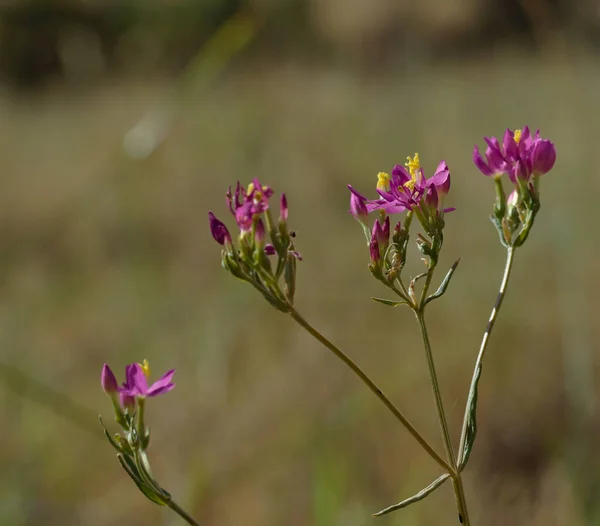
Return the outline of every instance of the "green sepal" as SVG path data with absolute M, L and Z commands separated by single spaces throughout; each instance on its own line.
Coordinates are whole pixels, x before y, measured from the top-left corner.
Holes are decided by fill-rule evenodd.
M 288 252 L 285 262 L 284 267 L 284 291 L 287 299 L 291 305 L 293 305 L 295 292 L 296 288 L 296 257 L 292 252 Z M 292 250 L 294 245 L 291 245 Z
M 425 498 L 443 484 L 447 480 L 450 478 L 450 474 L 445 473 L 415 495 L 387 508 L 384 509 L 372 515 L 375 516 L 382 516 L 397 510 L 408 506 Z
M 408 305 L 408 302 L 404 301 L 398 301 L 388 300 L 383 298 L 379 298 L 373 297 L 371 299 L 376 302 L 380 303 L 384 305 L 392 307 L 396 307 L 402 305 Z
M 122 454 L 118 454 L 117 457 L 121 465 L 140 490 L 148 499 L 157 504 L 162 506 L 166 506 L 167 502 L 151 488 L 146 485 L 141 479 L 137 468 L 133 460 L 128 456 Z
M 440 297 L 445 293 L 447 288 L 454 273 L 460 261 L 459 257 L 451 267 L 440 285 L 435 293 L 432 294 L 426 299 L 425 304 L 426 305 L 431 301 Z

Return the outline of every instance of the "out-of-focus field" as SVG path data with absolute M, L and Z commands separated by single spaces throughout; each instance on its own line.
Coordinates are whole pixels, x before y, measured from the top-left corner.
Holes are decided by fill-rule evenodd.
M 457 438 L 477 347 L 497 292 L 504 254 L 488 218 L 494 197 L 493 185 L 471 165 L 472 145 L 509 127 L 533 126 L 557 144 L 558 160 L 554 171 L 542 179 L 542 208 L 529 241 L 518 253 L 513 280 L 491 344 L 480 392 L 479 437 L 465 475 L 472 520 L 477 525 L 527 524 L 537 526 L 598 524 L 599 467 L 596 386 L 598 323 L 598 138 L 600 75 L 596 59 L 537 61 L 517 52 L 478 61 L 456 62 L 382 75 L 353 74 L 343 69 L 259 62 L 232 70 L 211 86 L 190 87 L 172 101 L 170 80 L 110 80 L 83 94 L 66 97 L 52 90 L 25 102 L 5 94 L 0 100 L 0 154 L 2 174 L 0 197 L 0 345 L 2 362 L 28 374 L 29 381 L 4 364 L 0 369 L 0 525 L 181 524 L 179 519 L 146 501 L 122 471 L 96 420 L 99 411 L 112 425 L 111 406 L 99 387 L 100 369 L 105 360 L 121 373 L 125 364 L 148 357 L 155 375 L 175 366 L 177 389 L 149 404 L 147 417 L 153 433 L 149 452 L 157 478 L 203 525 L 288 526 L 455 524 L 454 500 L 449 484 L 421 503 L 381 519 L 369 515 L 420 490 L 439 474 L 437 467 L 366 389 L 332 356 L 252 290 L 220 269 L 220 251 L 207 230 L 208 209 L 233 225 L 223 198 L 227 185 L 257 177 L 289 195 L 290 223 L 304 259 L 298 266 L 297 308 L 361 364 L 425 435 L 442 451 L 424 355 L 410 312 L 382 307 L 368 298 L 387 294 L 367 271 L 368 251 L 360 228 L 348 213 L 348 183 L 373 196 L 376 174 L 418 151 L 428 174 L 444 158 L 453 172 L 448 204 L 458 209 L 448 216 L 442 270 L 460 256 L 462 261 L 445 298 L 431 305 L 429 321 L 447 412 Z M 169 110 L 164 139 L 149 156 L 133 157 L 130 130 L 153 108 Z M 77 406 L 54 400 L 31 377 L 70 397 Z M 418 269 L 415 249 L 411 271 Z

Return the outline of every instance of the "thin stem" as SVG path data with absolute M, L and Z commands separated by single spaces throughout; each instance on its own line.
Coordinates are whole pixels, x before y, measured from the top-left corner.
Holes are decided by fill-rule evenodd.
M 486 349 L 501 306 L 504 298 L 511 271 L 513 264 L 515 247 L 507 247 L 507 253 L 505 266 L 503 276 L 496 301 L 493 308 L 481 343 L 472 378 L 465 410 L 460 440 L 458 455 L 458 466 L 461 466 L 464 460 L 464 452 L 469 416 L 469 411 L 474 399 L 477 395 L 477 388 L 482 369 L 482 364 Z
M 383 393 L 377 386 L 355 362 L 314 328 L 293 308 L 290 308 L 290 316 L 303 328 L 329 350 L 354 372 L 360 379 L 380 400 L 400 422 L 431 457 L 448 473 L 454 475 L 456 472 L 455 468 L 450 466 L 429 444 L 403 414 Z
M 470 526 L 470 520 L 464 490 L 462 483 L 462 477 L 459 471 L 456 476 L 453 477 L 453 486 L 455 493 L 459 515 L 459 522 L 465 526 Z
M 189 524 L 193 526 L 200 526 L 200 524 L 193 518 L 182 508 L 175 502 L 170 499 L 167 502 L 167 506 L 171 509 L 181 517 Z
M 429 369 L 431 382 L 440 426 L 445 449 L 447 457 L 452 466 L 456 466 L 456 461 L 453 447 L 444 410 L 442 398 L 432 353 L 431 347 L 424 317 L 424 312 L 421 310 L 415 312 L 419 324 L 424 345 Z
M 419 307 L 422 311 L 424 308 L 428 290 L 433 276 L 435 267 L 433 267 L 428 270 L 425 283 L 424 284 L 422 291 L 421 296 L 419 303 Z
M 445 413 L 430 342 L 424 316 L 424 311 L 422 307 L 420 310 L 415 310 L 415 314 L 418 320 L 426 354 L 438 417 L 446 454 L 449 462 L 455 470 L 452 476 L 460 523 L 470 526 L 467 506 L 460 472 L 458 470 L 454 451 Z M 429 272 L 427 284 L 428 283 L 433 272 Z

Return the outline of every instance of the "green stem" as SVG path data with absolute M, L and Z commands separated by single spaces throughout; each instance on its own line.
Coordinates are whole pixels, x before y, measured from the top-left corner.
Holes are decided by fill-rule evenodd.
M 505 295 L 513 264 L 515 247 L 507 247 L 507 254 L 504 272 L 497 298 L 493 308 L 481 343 L 472 378 L 465 410 L 460 440 L 458 455 L 458 466 L 462 466 L 464 459 L 464 452 L 469 416 L 469 410 L 477 394 L 478 384 L 481 375 L 483 359 L 488 345 L 490 336 L 494 326 Z
M 355 362 L 313 327 L 292 307 L 290 310 L 291 317 L 303 328 L 337 357 L 355 373 L 360 379 L 380 400 L 400 422 L 431 457 L 448 473 L 454 475 L 456 472 L 455 468 L 450 466 L 430 445 L 425 439 L 408 420 L 403 414 L 383 393 L 377 386 Z
M 427 359 L 430 376 L 440 427 L 442 432 L 442 436 L 447 457 L 452 466 L 456 466 L 456 461 L 453 447 L 448 427 L 444 409 L 436 371 L 423 311 L 421 310 L 415 312 L 419 324 L 424 345 Z
M 145 398 L 140 397 L 138 400 L 138 424 L 137 428 L 138 438 L 142 446 L 142 450 L 146 448 L 144 447 L 145 435 Z
M 200 526 L 198 522 L 192 517 L 182 508 L 175 502 L 173 500 L 169 499 L 166 504 L 172 510 L 176 513 L 182 518 L 189 524 L 193 526 Z
M 451 438 L 449 431 L 438 380 L 430 342 L 424 316 L 424 311 L 422 307 L 420 310 L 415 310 L 415 314 L 419 323 L 420 328 L 426 354 L 438 417 L 446 454 L 448 461 L 453 468 L 452 476 L 460 523 L 470 526 L 467 506 L 460 472 L 458 470 Z M 431 271 L 428 276 L 428 283 L 432 274 Z
M 429 269 L 427 273 L 426 279 L 421 293 L 421 297 L 419 303 L 419 308 L 422 312 L 424 308 L 428 290 L 434 273 L 435 266 Z

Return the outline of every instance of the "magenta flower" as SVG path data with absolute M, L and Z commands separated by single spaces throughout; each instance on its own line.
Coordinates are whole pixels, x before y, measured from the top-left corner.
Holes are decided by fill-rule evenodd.
M 116 394 L 119 390 L 118 383 L 114 374 L 106 362 L 103 366 L 101 374 L 101 385 L 104 392 L 109 395 Z
M 251 229 L 254 218 L 260 215 L 269 208 L 269 199 L 272 195 L 273 191 L 270 187 L 261 184 L 259 180 L 255 178 L 248 186 L 247 190 L 243 190 L 239 181 L 234 192 L 229 187 L 226 197 L 227 204 L 235 218 L 238 225 L 242 231 L 247 231 Z
M 169 392 L 176 386 L 171 380 L 176 370 L 170 370 L 150 386 L 148 386 L 147 377 L 143 367 L 138 363 L 134 363 L 126 367 L 126 381 L 119 390 L 120 394 L 126 397 L 139 398 L 152 397 Z
M 473 162 L 484 175 L 498 177 L 506 173 L 514 184 L 518 179 L 528 181 L 532 175 L 542 175 L 548 172 L 554 165 L 556 158 L 555 147 L 551 141 L 540 138 L 539 130 L 532 136 L 527 126 L 521 130 L 512 131 L 508 128 L 504 134 L 501 147 L 497 138 L 484 138 L 487 144 L 484 160 L 477 146 L 474 147 L 473 156 Z
M 218 220 L 212 212 L 208 212 L 209 220 L 209 224 L 212 236 L 220 245 L 231 244 L 231 237 L 227 228 L 222 222 Z
M 427 179 L 421 166 L 418 154 L 415 154 L 414 158 L 409 157 L 405 167 L 400 165 L 394 166 L 391 176 L 381 171 L 378 175 L 377 191 L 380 195 L 380 199 L 365 202 L 367 211 L 382 210 L 389 214 L 399 213 L 408 210 L 412 210 L 417 207 L 429 204 L 424 202 L 431 189 L 435 189 L 436 195 L 445 196 L 449 191 L 451 179 L 448 167 L 444 161 L 440 162 L 433 176 Z M 361 197 L 352 188 L 351 190 L 357 197 Z M 454 209 L 443 209 L 444 213 Z

